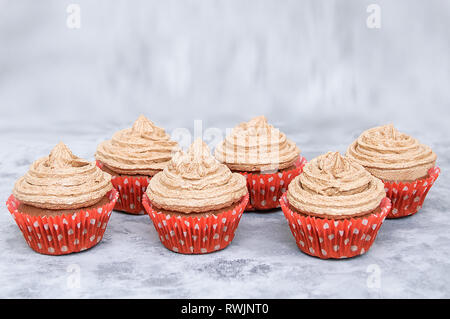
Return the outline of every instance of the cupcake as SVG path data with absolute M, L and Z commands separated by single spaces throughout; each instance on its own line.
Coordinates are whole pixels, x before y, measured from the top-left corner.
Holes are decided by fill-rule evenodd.
M 282 209 L 298 246 L 304 253 L 324 259 L 333 258 L 347 258 L 362 254 L 369 250 L 381 226 L 391 207 L 390 201 L 386 196 L 382 181 L 376 178 L 356 162 L 335 152 L 329 152 L 312 160 L 304 166 L 303 173 L 295 178 L 289 185 L 287 192 L 283 195 L 280 201 Z
M 200 254 L 212 252 L 225 248 L 234 239 L 234 234 L 248 200 L 248 194 L 245 177 L 240 174 L 233 173 L 224 165 L 220 163 L 211 155 L 208 146 L 198 138 L 190 147 L 187 153 L 181 151 L 176 153 L 163 171 L 157 174 L 151 179 L 143 200 L 143 204 L 152 221 L 163 245 L 170 250 L 186 254 Z
M 387 218 L 397 218 L 415 214 L 422 206 L 425 198 L 428 192 L 440 173 L 440 169 L 435 166 L 437 156 L 429 147 L 418 142 L 419 141 L 404 133 L 399 132 L 393 125 L 386 125 L 384 126 L 376 127 L 363 132 L 349 147 L 347 151 L 347 156 L 353 159 L 367 169 L 370 173 L 384 182 L 386 192 L 392 203 L 392 210 Z
M 173 153 L 179 149 L 177 142 L 171 140 L 169 135 L 165 133 L 164 129 L 158 127 L 148 120 L 145 116 L 141 115 L 135 122 L 131 128 L 124 129 L 117 132 L 113 135 L 111 140 L 105 141 L 99 144 L 95 156 L 99 167 L 103 170 L 112 175 L 112 183 L 119 193 L 119 198 L 114 209 L 133 214 L 145 214 L 142 204 L 142 197 L 152 176 L 163 170 L 170 160 Z
M 293 178 L 300 174 L 305 163 L 306 159 L 300 156 L 300 151 L 293 141 L 289 140 L 286 135 L 268 123 L 264 116 L 259 116 L 246 123 L 242 123 L 235 127 L 229 135 L 215 148 L 215 157 L 221 162 L 228 166 L 231 171 L 239 173 L 246 177 L 250 198 L 246 210 L 265 210 L 279 207 L 279 199 Z
M 113 189 L 110 175 L 100 170 L 94 162 L 90 162 L 73 155 L 65 144 L 59 143 L 48 156 L 39 159 L 32 164 L 28 172 L 15 183 L 13 191 L 6 204 L 23 234 L 26 241 L 32 249 L 42 254 L 59 255 L 82 251 L 96 245 L 102 238 L 112 211 L 118 197 L 117 191 Z

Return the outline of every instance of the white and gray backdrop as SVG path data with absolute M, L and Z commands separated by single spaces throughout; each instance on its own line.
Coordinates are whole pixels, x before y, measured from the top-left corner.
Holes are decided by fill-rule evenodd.
M 114 131 L 129 126 L 142 113 L 170 133 L 180 126 L 194 132 L 194 120 L 201 120 L 203 129 L 214 128 L 224 130 L 261 113 L 294 140 L 308 159 L 330 150 L 345 151 L 346 147 L 363 129 L 389 122 L 434 148 L 443 172 L 431 191 L 421 212 L 410 218 L 385 222 L 371 250 L 363 256 L 349 260 L 325 261 L 307 256 L 298 250 L 281 211 L 265 214 L 252 213 L 244 215 L 232 244 L 223 251 L 203 256 L 183 256 L 168 251 L 161 245 L 148 217 L 113 213 L 103 240 L 97 247 L 82 253 L 59 257 L 39 255 L 28 248 L 5 205 L 0 206 L 0 297 L 50 298 L 81 297 L 145 297 L 168 298 L 174 297 L 277 298 L 335 297 L 340 298 L 450 297 L 450 242 L 449 179 L 450 65 L 450 2 L 443 0 L 341 0 L 240 0 L 140 1 L 62 0 L 24 1 L 0 0 L 0 201 L 5 202 L 17 178 L 24 174 L 34 160 L 46 154 L 61 139 L 79 156 L 91 159 L 99 142 L 110 137 Z M 367 21 L 373 12 L 380 12 L 379 28 Z M 79 29 L 71 17 L 80 8 Z M 72 285 L 74 275 L 80 285 Z

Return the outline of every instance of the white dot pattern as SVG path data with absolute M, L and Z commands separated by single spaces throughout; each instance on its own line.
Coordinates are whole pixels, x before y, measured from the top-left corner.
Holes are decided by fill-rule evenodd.
M 143 196 L 143 204 L 157 231 L 163 245 L 170 250 L 180 253 L 187 254 L 200 254 L 209 253 L 220 250 L 228 246 L 234 238 L 236 229 L 237 228 L 243 212 L 248 202 L 249 195 L 245 196 L 238 205 L 231 210 L 215 215 L 210 215 L 201 217 L 175 216 L 166 215 L 154 209 L 146 195 Z
M 374 213 L 369 216 L 364 217 L 338 220 L 334 220 L 302 215 L 292 211 L 287 204 L 286 194 L 284 194 L 280 201 L 283 212 L 288 222 L 292 233 L 300 250 L 310 255 L 325 259 L 332 258 L 347 258 L 362 254 L 368 251 L 372 244 L 384 220 L 390 211 L 391 207 L 390 199 L 384 198 L 381 204 L 381 212 L 376 214 Z
M 440 167 L 434 167 L 429 170 L 428 178 L 408 183 L 384 182 L 387 195 L 387 197 L 391 199 L 392 205 L 392 209 L 387 218 L 398 218 L 412 215 L 418 212 L 422 206 L 427 194 L 438 177 L 440 173 Z
M 36 251 L 43 254 L 59 255 L 82 251 L 82 247 L 85 249 L 90 248 L 98 243 L 102 238 L 109 219 L 110 213 L 113 209 L 118 197 L 118 192 L 114 189 L 108 193 L 110 201 L 99 209 L 94 208 L 81 213 L 76 213 L 68 215 L 49 216 L 31 216 L 18 211 L 19 203 L 12 194 L 6 203 L 8 208 L 22 232 L 26 241 L 31 248 Z M 100 227 L 103 223 L 105 227 Z
M 116 190 L 119 192 L 119 197 L 117 201 L 116 205 L 114 209 L 119 211 L 126 212 L 126 213 L 139 215 L 140 214 L 145 214 L 145 210 L 141 203 L 151 177 L 142 177 L 128 176 L 124 177 L 118 176 L 113 176 L 111 181 Z
M 276 208 L 280 206 L 279 199 L 286 190 L 286 186 L 291 182 L 291 180 L 301 173 L 305 164 L 307 162 L 305 158 L 301 156 L 295 164 L 296 168 L 286 171 L 270 174 L 241 173 L 247 178 L 247 185 L 250 195 L 250 199 L 245 210 L 247 211 L 260 210 L 266 210 Z

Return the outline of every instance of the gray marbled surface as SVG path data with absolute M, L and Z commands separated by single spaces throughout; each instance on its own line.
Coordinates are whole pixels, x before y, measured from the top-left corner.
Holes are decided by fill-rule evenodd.
M 148 216 L 135 216 L 114 212 L 101 243 L 85 252 L 63 256 L 48 256 L 37 254 L 28 247 L 14 221 L 3 204 L 0 208 L 0 297 L 51 298 L 93 298 L 97 297 L 138 298 L 150 297 L 161 298 L 343 298 L 450 298 L 450 258 L 449 177 L 449 141 L 441 139 L 440 133 L 420 132 L 413 128 L 409 131 L 432 146 L 438 154 L 438 163 L 443 172 L 431 190 L 421 211 L 413 217 L 396 220 L 386 220 L 369 252 L 359 257 L 346 260 L 322 260 L 303 254 L 297 247 L 281 210 L 268 213 L 245 213 L 237 230 L 235 239 L 227 249 L 212 254 L 188 256 L 174 253 L 163 247 Z M 60 131 L 58 135 L 78 155 L 92 159 L 97 143 L 114 132 L 115 127 L 83 129 L 72 128 L 66 125 L 32 132 L 27 131 L 10 133 L 2 132 L 0 140 L 9 150 L 0 154 L 0 200 L 4 203 L 11 192 L 14 181 L 26 171 L 33 160 L 48 153 L 58 139 L 51 130 Z M 319 129 L 320 123 L 310 119 L 297 128 L 280 124 L 300 146 L 305 157 L 311 158 L 329 150 L 344 151 L 347 145 L 360 131 L 374 123 L 361 119 L 353 125 L 345 125 L 338 121 L 329 123 L 326 129 Z M 79 275 L 79 287 L 70 284 L 73 277 Z M 378 273 L 379 285 L 372 285 Z M 72 269 L 78 269 L 79 273 L 73 273 Z

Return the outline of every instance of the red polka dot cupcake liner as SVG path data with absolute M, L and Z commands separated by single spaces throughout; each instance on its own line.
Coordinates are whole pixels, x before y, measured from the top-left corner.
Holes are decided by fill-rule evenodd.
M 147 195 L 144 195 L 143 204 L 152 221 L 162 243 L 166 248 L 177 253 L 188 254 L 202 254 L 211 253 L 226 248 L 232 241 L 248 200 L 249 197 L 247 193 L 234 208 L 216 215 L 212 214 L 206 217 L 196 217 L 167 215 L 157 210 L 151 203 Z
M 407 183 L 384 182 L 385 186 L 385 190 L 392 203 L 392 209 L 387 218 L 390 219 L 399 218 L 412 215 L 420 210 L 427 195 L 432 186 L 440 174 L 440 167 L 434 167 L 429 170 L 427 178 Z
M 297 245 L 301 251 L 309 255 L 325 259 L 337 259 L 348 258 L 363 254 L 369 250 L 372 245 L 383 222 L 387 216 L 391 208 L 391 202 L 387 197 L 382 200 L 380 213 L 374 213 L 368 216 L 345 219 L 336 219 L 320 218 L 299 214 L 289 208 L 288 201 L 285 193 L 280 200 L 281 206 Z
M 304 157 L 300 156 L 298 160 L 295 163 L 295 168 L 290 170 L 269 174 L 260 174 L 241 172 L 247 179 L 247 185 L 249 192 L 250 199 L 245 210 L 247 211 L 262 210 L 267 210 L 280 207 L 279 200 L 283 193 L 286 192 L 288 186 L 291 181 L 303 171 L 303 168 L 307 161 Z
M 35 251 L 42 254 L 53 255 L 61 255 L 79 252 L 90 248 L 99 243 L 102 239 L 116 201 L 118 197 L 118 192 L 114 189 L 107 194 L 110 201 L 106 204 L 100 207 L 91 209 L 81 210 L 71 214 L 66 214 L 55 216 L 35 216 L 29 215 L 18 210 L 20 202 L 12 195 L 8 199 L 6 204 L 9 210 L 22 233 L 28 245 Z
M 111 180 L 113 187 L 119 192 L 119 197 L 115 206 L 114 209 L 115 210 L 137 215 L 146 214 L 142 203 L 143 194 L 145 193 L 151 177 L 122 176 L 113 176 Z M 103 164 L 97 160 L 97 167 L 102 168 Z

